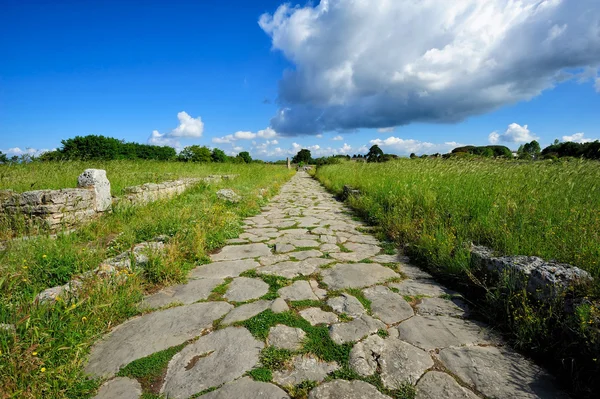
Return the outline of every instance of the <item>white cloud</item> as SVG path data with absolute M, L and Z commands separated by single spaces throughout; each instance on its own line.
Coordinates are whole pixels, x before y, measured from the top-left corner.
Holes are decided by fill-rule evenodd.
M 324 136 L 321 134 L 317 134 L 315 137 L 320 139 L 321 138 Z
M 257 135 L 258 134 L 247 131 L 239 131 L 233 134 L 234 138 L 238 140 L 250 140 L 254 139 Z
M 317 144 L 311 145 L 302 145 L 295 142 L 288 148 L 272 147 L 280 143 L 276 140 L 268 141 L 254 146 L 251 150 L 251 154 L 257 157 L 272 158 L 291 157 L 297 154 L 300 150 L 305 149 L 310 150 L 313 157 L 323 157 L 335 155 L 344 155 L 352 153 L 353 147 L 346 143 L 344 143 L 340 148 L 328 147 L 323 147 Z M 366 152 L 367 150 L 363 145 L 359 150 Z
M 386 127 L 384 128 L 380 128 L 376 130 L 380 133 L 390 133 L 394 131 L 395 129 L 395 127 Z
M 269 127 L 263 130 L 260 130 L 257 134 L 258 137 L 268 139 L 273 138 L 278 136 L 276 131 Z
M 491 144 L 497 144 L 501 142 L 510 143 L 527 143 L 540 138 L 536 136 L 528 129 L 528 125 L 524 125 L 522 126 L 516 123 L 513 123 L 508 126 L 507 130 L 503 133 L 499 133 L 495 131 L 489 134 L 488 138 Z
M 438 144 L 411 139 L 404 139 L 392 136 L 384 140 L 380 139 L 371 140 L 370 145 L 378 145 L 385 152 L 391 152 L 400 155 L 409 155 L 410 153 L 423 154 L 446 153 L 462 144 L 455 142 L 447 142 Z
M 571 78 L 577 78 L 581 69 L 597 67 L 600 63 L 600 2 L 596 0 L 525 0 L 515 1 L 497 0 L 425 1 L 403 0 L 322 0 L 316 5 L 311 1 L 305 7 L 283 4 L 272 14 L 263 14 L 258 23 L 271 38 L 273 49 L 281 51 L 295 66 L 284 73 L 279 86 L 279 97 L 282 107 L 271 121 L 271 126 L 281 135 L 290 136 L 342 129 L 385 128 L 416 122 L 452 123 L 539 95 L 543 91 Z
M 584 143 L 596 141 L 598 139 L 595 139 L 585 138 L 585 134 L 581 132 L 580 133 L 576 133 L 570 136 L 567 135 L 562 137 L 562 141 L 567 142 L 571 142 Z
M 174 129 L 170 132 L 161 134 L 158 130 L 154 130 L 148 140 L 148 144 L 165 146 L 169 146 L 177 148 L 181 148 L 181 145 L 179 141 L 180 138 L 201 138 L 204 130 L 204 124 L 201 119 L 201 117 L 193 118 L 184 111 L 177 113 L 177 117 L 179 121 L 179 126 Z
M 16 156 L 28 155 L 37 157 L 46 152 L 52 151 L 54 150 L 46 149 L 40 149 L 28 148 L 24 149 L 24 150 L 18 147 L 15 147 L 4 150 L 0 150 L 0 152 L 4 153 L 5 154 L 9 157 Z
M 232 135 L 228 135 L 221 137 L 216 137 L 212 139 L 213 143 L 221 144 L 225 144 L 232 143 L 238 140 L 252 140 L 258 137 L 259 138 L 269 139 L 274 138 L 279 136 L 276 131 L 269 127 L 256 133 L 248 131 L 238 131 Z
M 330 140 L 337 141 L 342 141 L 343 139 L 343 137 L 339 135 L 334 137 Z
M 598 93 L 600 93 L 600 77 L 597 77 L 595 80 L 595 88 Z

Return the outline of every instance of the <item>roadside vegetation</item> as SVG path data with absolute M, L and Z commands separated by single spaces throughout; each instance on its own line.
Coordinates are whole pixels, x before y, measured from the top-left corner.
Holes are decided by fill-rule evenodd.
M 149 161 L 72 161 L 59 163 L 31 163 L 0 166 L 0 173 L 10 173 L 2 178 L 2 187 L 28 191 L 34 181 L 34 188 L 58 188 L 75 185 L 77 176 L 86 168 L 105 168 L 117 195 L 124 186 L 171 179 L 229 173 L 240 175 L 235 179 L 209 185 L 201 184 L 172 199 L 159 201 L 143 206 L 117 206 L 113 212 L 79 228 L 71 234 L 60 234 L 54 239 L 47 236 L 12 241 L 4 251 L 0 251 L 0 378 L 0 398 L 40 398 L 87 397 L 97 389 L 98 381 L 85 379 L 82 370 L 90 345 L 112 327 L 139 313 L 137 305 L 145 293 L 157 291 L 161 286 L 184 282 L 188 270 L 207 260 L 207 254 L 224 245 L 226 239 L 238 237 L 242 218 L 255 214 L 292 174 L 284 167 L 268 165 L 203 164 Z M 152 239 L 166 234 L 169 238 L 164 252 L 152 255 L 148 268 L 134 270 L 125 278 L 118 276 L 108 279 L 87 281 L 77 299 L 65 298 L 52 305 L 35 303 L 34 297 L 44 289 L 65 283 L 75 276 L 98 267 L 101 261 L 124 251 L 138 243 Z M 231 188 L 243 198 L 238 204 L 232 204 L 216 199 L 216 191 L 224 187 Z M 15 326 L 14 334 L 9 326 Z
M 505 331 L 516 347 L 548 362 L 555 368 L 556 374 L 573 384 L 573 390 L 583 397 L 598 389 L 600 348 L 600 213 L 600 163 L 580 159 L 529 161 L 467 157 L 445 159 L 400 159 L 385 163 L 339 162 L 319 167 L 315 176 L 332 192 L 342 194 L 344 184 L 360 190 L 360 196 L 350 196 L 346 201 L 370 223 L 381 228 L 381 232 L 400 246 L 415 261 L 423 265 L 438 276 L 469 294 L 480 310 Z M 471 267 L 469 250 L 471 243 L 488 246 L 499 253 L 509 255 L 533 255 L 574 265 L 588 271 L 595 279 L 594 285 L 582 302 L 568 305 L 575 307 L 575 313 L 564 313 L 564 303 L 540 303 L 510 286 L 509 282 L 493 285 L 476 278 Z

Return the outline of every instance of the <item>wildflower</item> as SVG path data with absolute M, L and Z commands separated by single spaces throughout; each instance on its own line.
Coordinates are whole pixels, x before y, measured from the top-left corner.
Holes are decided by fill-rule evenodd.
M 41 371 L 43 374 L 46 370 L 46 368 L 44 367 L 43 368 L 42 366 Z
M 27 269 L 29 268 L 26 266 L 22 266 L 22 268 L 26 270 Z
M 76 307 L 75 303 L 74 305 L 73 303 L 71 306 L 71 309 L 75 309 Z
M 81 322 L 83 322 L 87 321 L 87 317 L 83 316 L 81 320 L 83 321 Z
M 47 258 L 47 255 L 46 254 L 43 254 L 42 258 L 45 258 L 43 259 Z
M 32 354 L 33 356 L 37 356 L 38 353 L 37 352 L 33 352 Z

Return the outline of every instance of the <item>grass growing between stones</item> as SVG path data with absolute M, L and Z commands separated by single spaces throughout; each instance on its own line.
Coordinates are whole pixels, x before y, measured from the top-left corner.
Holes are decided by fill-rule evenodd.
M 254 380 L 256 381 L 263 382 L 271 382 L 272 380 L 272 372 L 270 369 L 266 368 L 256 368 L 251 370 L 246 374 L 249 376 Z
M 117 374 L 117 376 L 128 377 L 138 380 L 142 386 L 143 391 L 150 394 L 158 394 L 169 362 L 174 355 L 183 349 L 185 343 L 153 354 L 147 357 L 136 360 L 123 367 Z
M 396 247 L 401 246 L 411 259 L 425 266 L 433 273 L 466 288 L 482 308 L 481 312 L 505 331 L 514 345 L 532 355 L 548 360 L 547 364 L 581 397 L 595 397 L 599 391 L 600 357 L 600 237 L 597 233 L 600 229 L 600 163 L 594 161 L 574 160 L 523 162 L 510 160 L 472 159 L 401 159 L 383 164 L 348 163 L 319 167 L 315 176 L 331 191 L 340 195 L 345 184 L 359 189 L 362 195 L 349 197 L 347 203 L 371 225 L 376 225 Z M 575 265 L 591 273 L 596 282 L 572 316 L 557 307 L 538 302 L 502 282 L 496 287 L 482 287 L 481 280 L 475 278 L 471 269 L 469 249 L 471 242 L 489 247 L 501 254 L 514 255 L 533 255 Z
M 139 313 L 137 306 L 144 293 L 157 290 L 160 286 L 183 282 L 188 271 L 197 264 L 206 262 L 208 254 L 224 245 L 225 240 L 236 237 L 241 231 L 241 220 L 245 217 L 257 214 L 266 200 L 258 197 L 260 190 L 266 188 L 269 192 L 261 194 L 266 198 L 272 196 L 291 175 L 287 169 L 260 165 L 231 165 L 221 172 L 240 174 L 237 179 L 213 185 L 199 185 L 172 199 L 137 207 L 118 207 L 111 213 L 82 227 L 72 234 L 59 236 L 55 239 L 40 237 L 30 240 L 12 242 L 5 251 L 0 252 L 0 322 L 15 326 L 16 334 L 0 331 L 0 384 L 3 396 L 25 398 L 83 398 L 92 396 L 99 382 L 85 378 L 82 371 L 91 344 L 116 325 Z M 153 257 L 148 270 L 135 270 L 126 280 L 117 278 L 85 283 L 77 299 L 66 297 L 54 305 L 37 305 L 34 301 L 35 296 L 46 288 L 66 283 L 73 277 L 95 268 L 105 259 L 130 248 L 137 243 L 149 240 L 163 233 L 170 237 L 164 252 Z M 216 199 L 216 191 L 222 187 L 231 188 L 243 197 L 238 204 L 228 204 Z M 79 168 L 73 179 L 85 168 L 99 165 L 87 164 Z M 154 162 L 140 166 L 151 172 Z M 200 166 L 194 166 L 196 175 L 204 173 Z

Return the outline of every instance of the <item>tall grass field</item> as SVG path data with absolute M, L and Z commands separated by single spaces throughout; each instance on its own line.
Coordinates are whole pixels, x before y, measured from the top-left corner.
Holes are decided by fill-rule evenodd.
M 207 254 L 223 246 L 226 240 L 239 236 L 242 218 L 255 214 L 293 173 L 281 166 L 253 164 L 245 165 L 213 165 L 149 162 L 115 162 L 102 163 L 75 162 L 71 163 L 15 165 L 0 169 L 3 186 L 21 191 L 32 188 L 57 188 L 75 185 L 77 176 L 87 167 L 106 168 L 116 194 L 124 186 L 181 177 L 198 177 L 219 173 L 239 174 L 238 178 L 215 184 L 199 184 L 177 197 L 141 206 L 118 206 L 110 213 L 79 228 L 71 234 L 60 234 L 54 239 L 48 236 L 12 241 L 4 251 L 0 250 L 0 324 L 14 325 L 16 333 L 0 328 L 0 398 L 87 398 L 93 396 L 101 381 L 87 379 L 82 370 L 90 346 L 112 327 L 139 313 L 137 305 L 144 294 L 158 290 L 162 286 L 184 282 L 189 270 L 207 260 Z M 66 298 L 53 305 L 34 303 L 35 296 L 44 289 L 66 283 L 75 276 L 98 267 L 101 261 L 124 251 L 139 243 L 159 235 L 169 236 L 165 252 L 152 256 L 149 266 L 142 270 L 134 270 L 126 280 L 117 279 L 97 280 L 86 283 L 77 299 Z M 243 197 L 239 203 L 233 204 L 217 199 L 216 191 L 221 188 L 230 188 Z
M 553 358 L 559 373 L 575 385 L 582 395 L 597 381 L 600 356 L 600 311 L 598 307 L 600 295 L 600 162 L 582 160 L 523 162 L 510 160 L 470 159 L 401 159 L 385 163 L 360 163 L 350 162 L 319 167 L 315 176 L 331 191 L 341 194 L 344 184 L 360 189 L 361 195 L 350 197 L 347 202 L 373 225 L 380 226 L 385 236 L 404 248 L 412 258 L 442 278 L 476 288 L 487 293 L 474 305 L 482 307 L 494 322 L 499 322 L 517 347 L 534 354 Z M 577 304 L 575 315 L 564 314 L 560 306 L 548 303 L 537 303 L 521 292 L 511 291 L 507 286 L 480 288 L 472 276 L 469 250 L 471 243 L 488 246 L 500 254 L 511 255 L 533 255 L 570 264 L 588 271 L 595 279 L 594 286 L 582 303 Z

